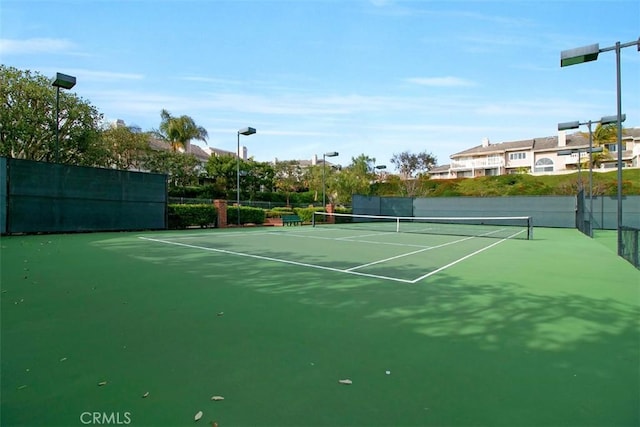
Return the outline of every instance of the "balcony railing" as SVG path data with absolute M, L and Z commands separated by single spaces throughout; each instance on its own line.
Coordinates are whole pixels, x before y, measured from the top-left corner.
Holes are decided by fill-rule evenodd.
M 496 168 L 504 166 L 504 158 L 479 158 L 470 160 L 460 161 L 453 160 L 451 163 L 451 169 L 481 169 Z

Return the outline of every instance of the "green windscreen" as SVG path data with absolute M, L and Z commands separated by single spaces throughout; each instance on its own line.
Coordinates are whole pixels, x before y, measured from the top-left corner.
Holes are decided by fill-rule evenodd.
M 8 187 L 7 212 L 7 233 L 36 232 L 110 231 L 117 230 L 156 229 L 166 228 L 166 175 L 64 165 L 13 159 L 8 159 L 7 165 Z

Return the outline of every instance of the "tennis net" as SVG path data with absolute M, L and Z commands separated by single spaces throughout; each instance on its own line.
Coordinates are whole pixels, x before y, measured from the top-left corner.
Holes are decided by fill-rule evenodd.
M 312 223 L 314 227 L 318 226 L 378 231 L 383 232 L 396 232 L 430 234 L 500 238 L 533 239 L 532 217 L 408 217 L 314 212 Z

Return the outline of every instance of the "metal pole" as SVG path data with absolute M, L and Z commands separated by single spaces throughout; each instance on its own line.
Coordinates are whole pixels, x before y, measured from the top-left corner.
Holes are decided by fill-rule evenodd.
M 618 228 L 617 243 L 618 247 L 617 252 L 619 256 L 622 256 L 622 203 L 622 111 L 621 88 L 621 77 L 620 54 L 621 47 L 620 42 L 617 42 L 615 46 L 616 58 L 616 69 L 617 91 L 617 158 L 618 162 L 617 177 L 617 230 Z
M 578 191 L 582 191 L 583 189 L 582 181 L 581 176 L 581 151 L 578 147 L 577 151 L 578 157 Z M 583 195 L 584 197 L 584 192 Z
M 237 225 L 240 226 L 240 172 L 239 168 L 240 148 L 240 133 L 238 130 L 237 135 L 237 159 L 236 163 L 237 169 L 237 201 L 236 199 L 237 205 Z
M 323 204 L 322 206 L 324 210 L 326 208 L 325 191 L 325 154 L 327 153 L 324 153 L 323 156 L 323 160 L 322 179 L 322 192 L 323 196 L 322 201 L 323 199 Z
M 56 96 L 56 123 L 55 144 L 55 153 L 54 157 L 55 159 L 55 163 L 59 163 L 59 99 L 60 87 L 57 87 Z
M 593 145 L 592 124 L 591 119 L 588 123 L 589 137 L 589 190 L 590 204 L 589 213 L 590 233 L 590 237 L 593 237 L 593 183 L 593 158 L 592 160 L 593 152 Z

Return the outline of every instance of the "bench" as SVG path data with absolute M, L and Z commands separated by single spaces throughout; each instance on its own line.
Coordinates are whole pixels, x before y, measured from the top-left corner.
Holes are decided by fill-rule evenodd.
M 282 218 L 282 222 L 283 226 L 291 225 L 295 226 L 296 225 L 302 225 L 302 221 L 298 215 L 283 215 Z

